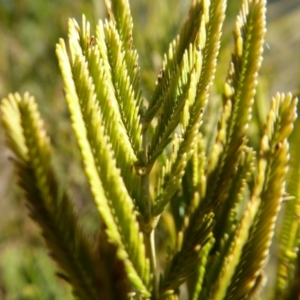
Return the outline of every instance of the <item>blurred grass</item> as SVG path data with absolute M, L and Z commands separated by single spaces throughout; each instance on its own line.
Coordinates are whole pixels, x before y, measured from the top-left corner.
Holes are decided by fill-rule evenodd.
M 10 92 L 18 91 L 22 93 L 28 90 L 36 97 L 54 148 L 54 162 L 58 173 L 73 199 L 85 229 L 92 236 L 97 228 L 98 218 L 93 211 L 93 205 L 87 184 L 81 168 L 78 149 L 71 128 L 62 89 L 62 82 L 59 72 L 55 55 L 55 45 L 60 37 L 67 38 L 67 22 L 69 17 L 75 17 L 79 23 L 83 12 L 94 26 L 98 19 L 105 16 L 104 7 L 101 0 L 77 1 L 0 0 L 0 98 L 5 97 Z M 72 299 L 69 289 L 56 278 L 54 265 L 47 256 L 47 252 L 36 226 L 27 216 L 22 194 L 15 186 L 11 166 L 7 158 L 9 154 L 5 149 L 2 129 L 0 135 L 0 300 Z M 256 114 L 256 120 L 263 120 L 270 96 L 278 89 L 283 92 L 300 89 L 300 33 L 298 23 L 300 16 L 300 4 L 298 0 L 280 0 L 268 5 L 268 30 L 258 96 L 261 101 Z M 190 1 L 180 0 L 131 0 L 132 12 L 135 24 L 134 41 L 139 53 L 145 98 L 149 96 L 162 62 L 162 55 L 168 48 L 169 43 L 177 34 L 184 20 Z M 215 92 L 221 92 L 226 74 L 231 51 L 232 39 L 231 33 L 239 1 L 229 1 L 228 13 L 229 17 L 225 26 L 215 88 Z M 252 136 L 258 136 L 259 126 L 253 129 Z

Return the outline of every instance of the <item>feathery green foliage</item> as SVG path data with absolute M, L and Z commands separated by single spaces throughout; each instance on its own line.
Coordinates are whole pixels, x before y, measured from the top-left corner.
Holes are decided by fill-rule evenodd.
M 212 113 L 208 108 L 218 95 L 210 95 L 215 74 L 226 7 L 226 0 L 193 0 L 189 14 L 180 33 L 170 45 L 150 99 L 143 99 L 137 53 L 132 39 L 133 25 L 129 4 L 127 0 L 105 0 L 109 19 L 99 22 L 93 31 L 83 15 L 81 27 L 74 18 L 69 20 L 69 42 L 60 39 L 56 49 L 71 121 L 81 154 L 84 169 L 102 224 L 96 240 L 96 251 L 80 229 L 70 201 L 56 180 L 51 165 L 50 145 L 33 98 L 25 94 L 23 100 L 17 93 L 2 101 L 2 120 L 19 183 L 25 192 L 31 217 L 37 222 L 53 257 L 59 265 L 60 275 L 72 285 L 74 296 L 80 299 L 119 299 L 131 296 L 137 299 L 179 299 L 181 286 L 185 283 L 189 299 L 250 299 L 258 295 L 265 282 L 264 269 L 268 256 L 282 199 L 288 199 L 280 241 L 281 245 L 275 299 L 291 299 L 300 292 L 296 285 L 299 279 L 299 163 L 294 164 L 287 178 L 289 162 L 289 139 L 296 117 L 297 99 L 290 94 L 277 94 L 272 101 L 259 148 L 254 150 L 249 142 L 247 129 L 251 118 L 264 43 L 266 0 L 243 0 L 234 28 L 234 46 L 222 97 L 218 126 L 209 132 L 203 123 Z M 169 229 L 169 249 L 163 262 L 156 253 L 159 247 L 154 238 L 162 223 Z M 291 136 L 292 154 L 296 152 L 297 137 Z M 298 266 L 287 271 L 286 266 L 295 264 L 298 258 Z M 286 180 L 289 176 L 291 181 L 286 187 Z
M 57 52 L 61 68 L 66 89 L 66 98 L 69 106 L 73 127 L 77 137 L 82 154 L 85 170 L 89 180 L 91 189 L 100 214 L 106 224 L 108 238 L 118 246 L 118 257 L 123 260 L 130 278 L 139 290 L 148 295 L 147 286 L 149 282 L 149 271 L 147 259 L 145 256 L 145 249 L 143 245 L 143 238 L 139 231 L 139 227 L 133 209 L 133 203 L 125 184 L 117 167 L 114 152 L 120 151 L 124 158 L 130 159 L 130 150 L 133 149 L 120 138 L 123 130 L 121 126 L 116 134 L 112 136 L 108 136 L 105 132 L 99 103 L 110 105 L 109 103 L 102 103 L 110 99 L 97 99 L 97 95 L 89 88 L 94 84 L 92 79 L 89 75 L 89 71 L 79 44 L 79 36 L 76 30 L 76 24 L 71 21 L 70 29 L 71 51 L 71 55 L 70 62 L 63 40 L 57 47 Z M 111 121 L 118 122 L 117 114 L 112 109 L 109 116 Z M 123 144 L 122 146 L 118 144 L 119 148 L 113 151 L 113 144 L 117 144 L 117 140 Z M 77 85 L 72 79 L 78 77 Z M 131 165 L 134 161 L 131 156 Z M 116 112 L 120 111 L 115 106 Z M 115 142 L 109 142 L 114 138 Z M 131 175 L 128 172 L 124 175 Z M 125 163 L 124 160 L 119 161 Z
M 18 183 L 23 189 L 26 196 L 28 209 L 30 215 L 40 227 L 48 247 L 51 255 L 59 265 L 59 275 L 68 281 L 73 287 L 74 294 L 81 299 L 97 299 L 97 292 L 95 288 L 95 274 L 94 261 L 91 245 L 78 225 L 77 218 L 73 210 L 72 204 L 58 183 L 51 166 L 51 152 L 49 140 L 47 136 L 34 99 L 27 94 L 22 99 L 19 94 L 11 95 L 7 99 L 3 99 L 1 108 L 3 125 L 6 130 L 6 135 L 7 143 L 14 154 L 12 161 L 14 165 Z
M 299 294 L 299 266 L 300 253 L 299 255 L 300 223 L 299 219 L 300 213 L 300 183 L 299 179 L 300 165 L 299 166 L 300 161 L 296 159 L 298 151 L 297 149 L 300 141 L 298 133 L 300 129 L 299 117 L 295 123 L 295 127 L 290 139 L 291 164 L 288 176 L 287 189 L 288 194 L 283 197 L 284 202 L 285 216 L 280 234 L 280 239 L 279 262 L 278 264 L 276 289 L 273 294 L 279 299 L 295 299 Z

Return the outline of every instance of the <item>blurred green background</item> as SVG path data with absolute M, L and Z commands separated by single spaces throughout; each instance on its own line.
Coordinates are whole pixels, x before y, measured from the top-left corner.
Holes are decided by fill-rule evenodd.
M 92 237 L 97 228 L 98 218 L 94 211 L 87 183 L 83 174 L 78 150 L 68 117 L 68 113 L 63 94 L 62 82 L 55 54 L 55 45 L 60 37 L 66 39 L 68 18 L 73 16 L 80 24 L 82 13 L 86 15 L 93 28 L 99 18 L 106 17 L 102 0 L 56 0 L 50 1 L 28 0 L 0 0 L 0 98 L 6 97 L 8 93 L 18 91 L 22 93 L 28 91 L 36 97 L 50 137 L 54 151 L 54 163 L 60 178 L 75 204 L 84 228 Z M 4 145 L 4 139 L 2 129 L 0 135 L 0 300 L 59 299 L 72 299 L 69 288 L 55 276 L 54 264 L 47 256 L 47 251 L 36 226 L 28 217 L 22 194 L 16 187 L 12 168 L 8 158 L 9 154 Z M 300 32 L 299 28 L 300 8 L 300 0 L 269 1 L 267 14 L 268 28 L 259 88 L 264 100 L 261 114 L 262 118 L 271 96 L 278 90 L 283 92 L 300 90 Z M 191 0 L 130 0 L 135 25 L 134 41 L 139 53 L 144 95 L 148 97 L 155 82 L 156 76 L 161 66 L 162 56 L 167 49 L 169 43 L 177 34 L 184 20 Z M 233 23 L 240 1 L 230 0 L 227 12 L 228 18 L 225 24 L 215 88 L 214 90 L 221 92 L 231 52 Z

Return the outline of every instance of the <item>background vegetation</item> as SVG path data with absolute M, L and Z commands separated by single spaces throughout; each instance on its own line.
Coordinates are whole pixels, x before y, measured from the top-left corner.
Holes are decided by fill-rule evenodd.
M 17 89 L 21 93 L 28 90 L 35 95 L 52 141 L 55 156 L 56 168 L 63 179 L 71 188 L 71 196 L 81 214 L 82 220 L 92 235 L 98 222 L 97 217 L 92 214 L 92 201 L 81 167 L 78 150 L 70 124 L 62 89 L 62 80 L 59 73 L 55 51 L 55 45 L 60 37 L 66 37 L 68 17 L 74 17 L 79 21 L 83 12 L 92 24 L 105 15 L 102 0 L 76 1 L 0 0 L 0 98 Z M 53 264 L 48 258 L 43 242 L 39 236 L 37 228 L 27 216 L 21 192 L 15 188 L 15 183 L 12 179 L 12 168 L 7 159 L 7 153 L 4 149 L 3 136 L 1 131 L 0 141 L 0 299 L 10 300 L 15 299 L 72 299 L 67 286 L 55 278 Z M 281 0 L 268 4 L 268 32 L 266 38 L 267 46 L 264 53 L 264 60 L 260 80 L 259 90 L 266 100 L 278 90 L 283 92 L 300 90 L 300 32 L 296 29 L 300 14 L 300 5 L 297 0 Z M 138 50 L 145 83 L 145 96 L 155 82 L 156 75 L 161 65 L 161 58 L 171 40 L 179 30 L 190 2 L 183 0 L 130 0 L 135 26 L 134 40 Z M 229 18 L 225 25 L 215 89 L 219 89 L 226 75 L 228 59 L 231 49 L 233 21 Z M 240 1 L 229 1 L 228 16 L 235 17 Z M 254 123 L 258 123 L 263 116 L 268 104 L 264 102 Z M 253 142 L 255 142 L 255 125 L 253 131 Z

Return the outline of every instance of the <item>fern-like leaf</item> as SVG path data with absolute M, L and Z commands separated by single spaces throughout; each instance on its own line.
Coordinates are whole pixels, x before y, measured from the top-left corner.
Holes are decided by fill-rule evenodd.
M 148 164 L 151 166 L 170 141 L 170 136 L 180 122 L 180 118 L 185 105 L 191 106 L 195 97 L 197 84 L 199 80 L 201 69 L 201 52 L 196 49 L 200 46 L 198 45 L 191 45 L 189 49 L 185 51 L 182 62 L 178 67 L 177 72 L 174 72 L 172 81 L 168 90 L 164 96 L 164 102 L 161 111 L 161 116 L 155 129 L 148 152 Z
M 300 173 L 300 166 L 299 153 L 298 149 L 300 142 L 299 129 L 300 131 L 300 120 L 298 117 L 294 124 L 295 127 L 289 140 L 291 157 L 287 183 L 287 197 L 283 197 L 284 203 L 283 202 L 284 214 L 284 219 L 280 234 L 280 246 L 278 260 L 276 284 L 276 288 L 274 292 L 273 299 L 286 299 L 285 296 L 291 293 L 291 290 L 298 286 L 299 288 L 299 275 L 300 265 L 298 256 L 298 268 L 297 265 L 297 254 L 299 257 L 300 237 L 300 183 L 299 179 Z M 298 278 L 294 276 L 298 274 Z
M 192 3 L 188 17 L 179 35 L 170 45 L 168 52 L 164 58 L 163 67 L 157 79 L 155 90 L 149 104 L 145 117 L 145 125 L 149 124 L 160 108 L 165 101 L 165 96 L 171 85 L 174 78 L 174 72 L 177 73 L 178 69 L 182 62 L 184 54 L 190 44 L 195 44 L 196 37 L 201 28 L 200 24 L 202 23 L 202 31 L 201 38 L 202 42 L 205 41 L 205 32 L 203 32 L 203 26 L 206 20 L 205 17 L 208 11 L 209 1 L 201 1 L 197 0 Z
M 109 23 L 103 24 L 100 20 L 96 30 L 96 39 L 94 38 L 93 43 L 89 45 L 91 36 L 89 23 L 85 21 L 85 17 L 83 15 L 82 28 L 79 27 L 75 20 L 69 20 L 70 58 L 71 65 L 75 68 L 75 61 L 77 68 L 83 68 L 86 77 L 85 88 L 87 91 L 92 86 L 94 96 L 96 99 L 97 105 L 101 111 L 106 134 L 110 137 L 110 141 L 116 157 L 117 164 L 121 171 L 126 186 L 131 196 L 136 200 L 140 199 L 141 190 L 140 188 L 141 184 L 137 184 L 140 180 L 139 176 L 134 172 L 133 165 L 137 162 L 142 140 L 138 114 L 138 109 L 134 102 L 133 93 L 126 78 L 127 78 L 125 65 L 115 61 L 112 66 L 109 57 L 114 56 L 117 60 L 121 60 L 108 52 L 108 48 L 113 48 L 120 44 L 113 24 Z M 115 38 L 114 41 L 106 41 L 105 31 L 109 35 L 111 30 Z M 119 75 L 115 74 L 112 70 L 116 68 L 119 70 Z M 114 52 L 118 58 L 118 52 Z
M 174 162 L 171 168 L 172 172 L 172 176 L 170 176 L 166 185 L 166 192 L 159 197 L 153 210 L 155 215 L 159 214 L 175 192 L 174 184 L 178 184 L 184 173 L 182 167 L 191 156 L 193 152 L 193 149 L 199 129 L 204 107 L 208 96 L 208 91 L 214 77 L 216 65 L 216 60 L 219 49 L 219 41 L 221 34 L 221 30 L 224 18 L 225 10 L 225 1 L 212 1 L 208 7 L 207 14 L 205 14 L 205 28 L 199 30 L 196 40 L 199 44 L 197 49 L 202 53 L 202 66 L 199 79 L 197 83 L 195 97 L 190 100 L 190 104 L 188 114 L 188 118 L 184 127 L 184 131 L 183 138 L 178 151 L 176 160 Z
M 133 40 L 133 23 L 130 10 L 129 2 L 126 0 L 105 0 L 106 5 L 110 20 L 114 22 L 117 31 L 121 41 L 121 52 L 124 57 L 124 64 L 126 67 L 129 80 L 131 86 L 134 93 L 136 104 L 140 109 L 142 104 L 140 94 L 141 96 L 140 85 L 140 74 L 138 64 L 138 56 L 137 52 L 134 47 Z
M 264 135 L 261 142 L 260 157 L 259 164 L 265 167 L 265 174 L 264 179 L 261 184 L 255 185 L 252 198 L 259 196 L 260 200 L 260 204 L 259 209 L 254 221 L 247 244 L 244 247 L 242 255 L 231 284 L 228 289 L 226 296 L 231 299 L 243 299 L 253 292 L 258 280 L 259 276 L 262 276 L 262 268 L 266 261 L 274 230 L 275 223 L 285 188 L 285 176 L 287 171 L 288 155 L 288 144 L 287 139 L 292 130 L 294 121 L 296 116 L 296 109 L 297 99 L 293 99 L 291 94 L 286 95 L 278 95 L 272 100 L 271 109 L 268 117 Z M 250 265 L 245 269 L 245 264 L 254 258 Z
M 249 232 L 250 228 L 253 223 L 259 207 L 259 201 L 252 201 L 249 202 L 245 211 L 235 231 L 232 239 L 224 245 L 222 249 L 224 253 L 219 254 L 214 264 L 213 270 L 209 272 L 211 275 L 210 282 L 214 282 L 216 279 L 216 284 L 212 284 L 211 289 L 208 296 L 210 299 L 221 300 L 225 298 L 226 290 L 230 283 L 235 271 L 235 269 L 239 262 L 243 248 L 249 237 Z M 199 299 L 206 299 L 207 295 L 203 296 Z
M 208 180 L 210 183 L 206 202 L 221 203 L 227 195 L 227 190 L 230 185 L 231 178 L 234 174 L 236 166 L 243 149 L 242 145 L 246 142 L 245 134 L 251 114 L 251 110 L 257 82 L 258 71 L 261 65 L 265 28 L 265 1 L 248 0 L 244 0 L 238 16 L 236 22 L 234 34 L 235 44 L 235 48 L 230 65 L 223 96 L 224 106 L 216 142 L 211 155 L 208 170 L 209 176 Z
M 130 83 L 129 68 L 137 68 L 137 66 L 126 66 L 125 54 L 128 52 L 122 52 L 122 45 L 120 41 L 120 37 L 113 23 L 106 23 L 104 26 L 104 31 L 107 48 L 107 52 L 111 73 L 112 82 L 115 90 L 116 98 L 117 99 L 122 120 L 127 133 L 136 155 L 138 155 L 141 150 L 141 145 L 142 141 L 141 134 L 141 127 L 139 117 L 139 111 L 140 107 L 138 105 L 140 95 L 134 90 L 132 81 Z M 99 31 L 99 35 L 104 32 Z M 98 38 L 102 40 L 101 37 Z
M 202 289 L 205 289 L 204 277 L 208 267 L 209 266 L 208 261 L 210 251 L 214 243 L 214 239 L 212 237 L 211 240 L 206 244 L 201 252 L 201 254 L 198 265 L 197 272 L 193 277 L 193 278 L 195 282 L 190 283 L 191 286 L 192 284 L 192 288 L 190 288 L 191 297 L 189 297 L 193 300 L 198 300 L 202 291 Z
M 58 183 L 51 165 L 51 152 L 49 139 L 45 131 L 44 126 L 39 114 L 34 98 L 26 94 L 23 99 L 18 93 L 14 95 L 9 95 L 8 99 L 4 99 L 1 106 L 2 120 L 5 131 L 7 142 L 14 155 L 12 159 L 18 178 L 18 182 L 24 191 L 27 199 L 27 205 L 31 216 L 41 229 L 44 238 L 49 249 L 51 255 L 58 264 L 60 268 L 60 274 L 72 285 L 74 295 L 79 299 L 98 299 L 98 294 L 94 287 L 95 279 L 95 270 L 94 263 L 95 259 L 91 252 L 92 247 L 80 228 L 77 222 L 77 218 L 73 210 L 73 205 Z
M 134 210 L 133 201 L 127 190 L 119 169 L 117 168 L 115 156 L 110 139 L 105 132 L 103 121 L 104 117 L 99 109 L 99 103 L 94 94 L 94 85 L 89 76 L 83 56 L 74 55 L 74 59 L 70 62 L 63 39 L 57 46 L 57 54 L 65 86 L 66 98 L 71 116 L 73 128 L 77 137 L 83 160 L 86 174 L 88 178 L 93 195 L 100 214 L 104 221 L 107 227 L 107 234 L 110 240 L 118 247 L 117 254 L 120 259 L 124 262 L 126 270 L 130 280 L 143 295 L 149 295 L 148 287 L 150 279 L 149 264 L 145 254 L 145 249 L 143 241 L 143 236 L 139 228 Z M 108 111 L 111 122 L 114 122 L 114 110 L 112 109 Z M 101 99 L 102 102 L 110 99 Z M 118 135 L 113 137 L 117 139 Z
M 242 214 L 243 201 L 248 200 L 247 194 L 249 193 L 249 188 L 248 183 L 253 179 L 251 175 L 254 171 L 254 161 L 255 152 L 250 148 L 245 147 L 244 151 L 241 153 L 240 160 L 238 163 L 236 172 L 232 179 L 232 183 L 229 189 L 226 201 L 219 208 L 216 213 L 216 218 L 218 221 L 214 228 L 214 236 L 216 240 L 213 250 L 215 252 L 220 250 L 220 244 L 224 243 L 224 237 L 230 235 L 236 229 L 235 227 L 238 223 L 240 217 L 238 216 Z
M 209 214 L 204 216 L 197 232 L 196 232 L 191 240 L 182 240 L 183 234 L 184 233 L 180 232 L 177 241 L 176 252 L 170 258 L 165 272 L 164 277 L 160 283 L 160 296 L 163 297 L 163 295 L 175 290 L 184 282 L 185 282 L 190 275 L 197 271 L 195 267 L 198 263 L 201 258 L 202 251 L 205 246 L 212 238 L 211 229 L 212 225 L 213 215 Z

